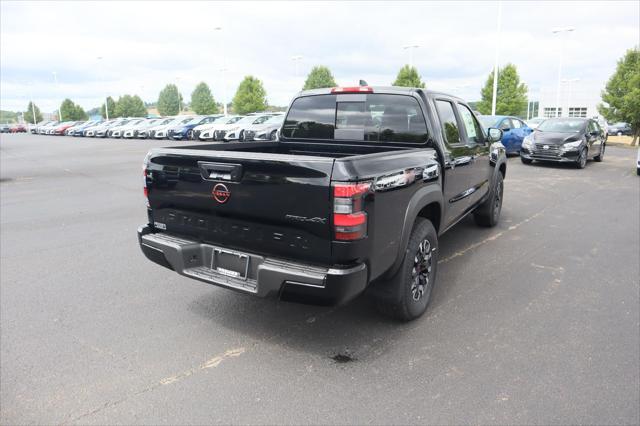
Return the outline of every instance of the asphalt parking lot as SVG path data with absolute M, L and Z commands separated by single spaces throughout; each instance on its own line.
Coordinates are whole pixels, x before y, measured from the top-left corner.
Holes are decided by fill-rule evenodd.
M 589 163 L 584 171 L 557 165 L 523 166 L 517 157 L 509 159 L 501 224 L 493 229 L 480 229 L 468 219 L 442 237 L 438 285 L 426 316 L 406 325 L 382 318 L 365 297 L 341 308 L 328 309 L 254 298 L 184 278 L 147 261 L 137 247 L 136 228 L 147 218 L 142 193 L 141 161 L 149 147 L 180 143 L 164 141 L 130 141 L 4 134 L 0 136 L 1 163 L 0 424 L 50 423 L 87 424 L 287 423 L 340 424 L 350 423 L 439 424 L 638 424 L 640 392 L 640 298 L 639 294 L 640 212 L 640 178 L 635 175 L 635 150 L 609 147 L 603 163 Z

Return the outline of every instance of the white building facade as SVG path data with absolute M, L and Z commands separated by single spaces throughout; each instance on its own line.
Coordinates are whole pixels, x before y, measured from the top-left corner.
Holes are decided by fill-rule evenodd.
M 603 119 L 597 110 L 597 106 L 601 101 L 600 93 L 602 88 L 595 84 L 586 84 L 579 81 L 566 81 L 561 84 L 559 102 L 558 97 L 557 87 L 542 87 L 538 94 L 539 108 L 539 116 L 545 118 L 558 117 L 577 117 Z

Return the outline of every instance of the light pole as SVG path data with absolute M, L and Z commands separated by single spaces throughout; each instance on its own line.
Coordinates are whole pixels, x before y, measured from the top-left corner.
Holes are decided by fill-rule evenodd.
M 105 116 L 107 122 L 109 120 L 108 101 L 108 93 L 105 93 Z M 100 62 L 98 63 L 98 64 L 103 82 L 104 82 L 104 75 L 101 65 L 100 67 Z M 103 58 L 102 56 L 98 56 L 96 59 L 99 61 L 101 61 Z
M 296 79 L 298 78 L 299 70 L 299 63 L 303 58 L 303 56 L 299 55 L 294 55 L 296 56 L 292 56 L 291 59 L 294 63 L 295 65 L 295 75 Z
M 556 98 L 556 117 L 561 117 L 560 102 L 561 81 L 563 53 L 564 47 L 564 38 L 562 38 L 560 42 L 559 54 L 558 65 L 558 76 Z M 572 27 L 565 27 L 563 28 L 557 28 L 552 30 L 552 33 L 561 35 L 564 32 L 572 32 L 576 29 Z
M 225 117 L 228 115 L 227 106 L 227 88 L 225 84 L 223 84 L 223 104 L 224 102 L 223 109 L 223 113 Z M 220 72 L 223 77 L 223 82 L 225 78 L 224 76 L 228 69 L 223 67 L 219 69 Z
M 54 82 L 56 89 L 58 88 L 57 74 L 55 70 L 51 73 L 53 74 Z M 58 117 L 60 122 L 63 122 L 61 110 L 61 105 L 59 105 L 58 108 Z
M 575 78 L 571 79 L 563 79 L 562 82 L 563 83 L 567 84 L 567 116 L 568 118 L 570 113 L 571 95 L 571 87 L 572 83 L 580 81 L 580 79 L 578 78 Z
M 35 105 L 34 105 L 31 87 L 31 84 L 29 84 L 29 94 L 31 105 L 32 112 L 33 118 L 33 122 L 34 126 L 36 123 L 37 125 L 36 120 Z
M 226 62 L 226 58 L 224 54 L 224 47 L 223 38 L 221 35 L 221 48 L 222 66 L 220 70 L 222 76 L 223 96 L 223 113 L 225 117 L 228 115 L 227 106 L 227 98 L 226 89 L 225 72 L 227 71 Z M 222 33 L 223 27 L 219 26 L 214 27 L 214 31 L 218 31 Z
M 499 51 L 501 31 L 502 2 L 498 0 L 497 24 L 495 46 L 495 54 L 493 76 L 492 103 L 491 115 L 495 115 L 496 113 L 497 94 L 498 78 L 498 67 Z
M 410 67 L 413 67 L 413 49 L 419 48 L 421 46 L 417 44 L 410 44 L 412 45 L 407 45 L 403 46 L 404 51 L 405 50 L 409 50 L 410 59 L 409 63 Z

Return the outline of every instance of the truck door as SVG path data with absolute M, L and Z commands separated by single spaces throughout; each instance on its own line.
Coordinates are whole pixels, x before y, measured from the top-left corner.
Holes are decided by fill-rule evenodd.
M 446 226 L 454 222 L 469 209 L 469 197 L 474 190 L 473 164 L 475 152 L 474 148 L 469 146 L 465 142 L 461 128 L 463 125 L 459 119 L 452 101 L 445 99 L 435 99 L 437 113 L 441 126 L 445 149 L 444 156 L 445 175 L 443 192 L 446 205 L 444 222 Z
M 480 202 L 489 190 L 493 168 L 490 162 L 490 151 L 489 144 L 485 139 L 481 126 L 475 116 L 466 104 L 457 103 L 458 112 L 463 125 L 462 127 L 463 141 L 471 153 L 473 159 L 470 166 L 471 174 L 471 192 L 468 197 L 468 202 L 469 206 L 473 206 Z

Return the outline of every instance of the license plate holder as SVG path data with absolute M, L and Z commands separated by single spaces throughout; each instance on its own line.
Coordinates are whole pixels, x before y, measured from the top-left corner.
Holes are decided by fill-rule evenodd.
M 220 274 L 230 277 L 245 280 L 247 279 L 249 267 L 249 256 L 245 254 L 218 248 L 214 248 L 212 253 L 211 264 L 211 269 Z

